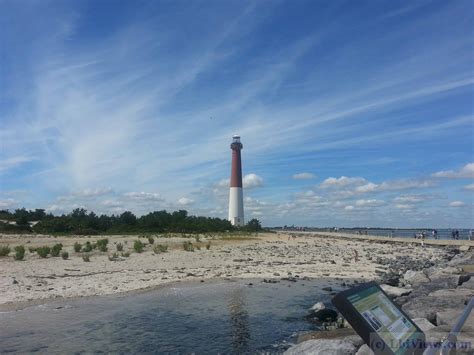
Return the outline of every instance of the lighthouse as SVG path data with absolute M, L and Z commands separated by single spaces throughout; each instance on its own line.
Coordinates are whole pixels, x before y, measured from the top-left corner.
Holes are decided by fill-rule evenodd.
M 242 187 L 242 175 L 241 152 L 243 146 L 238 135 L 234 135 L 230 147 L 232 151 L 232 161 L 230 185 L 229 202 L 229 220 L 233 226 L 244 226 L 243 194 Z

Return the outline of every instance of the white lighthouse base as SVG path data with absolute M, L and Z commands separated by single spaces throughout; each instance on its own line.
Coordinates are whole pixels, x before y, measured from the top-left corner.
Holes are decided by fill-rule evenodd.
M 243 198 L 243 192 L 241 187 L 231 187 L 229 195 L 229 218 L 228 218 L 232 225 L 237 226 L 244 226 L 244 221 Z

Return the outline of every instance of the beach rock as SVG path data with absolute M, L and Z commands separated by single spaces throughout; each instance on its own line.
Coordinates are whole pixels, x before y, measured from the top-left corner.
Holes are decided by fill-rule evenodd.
M 436 326 L 428 320 L 425 318 L 415 318 L 411 320 L 424 332 L 428 331 L 432 329 L 436 328 Z
M 355 355 L 374 355 L 374 352 L 371 350 L 367 344 L 363 344 L 358 350 Z
M 474 290 L 474 278 L 470 278 L 468 281 L 462 283 L 458 288 L 459 289 L 467 289 Z
M 458 281 L 458 285 L 461 285 L 466 282 L 470 280 L 471 279 L 471 275 L 463 274 L 465 275 L 460 275 Z
M 447 264 L 451 266 L 466 265 L 473 265 L 474 263 L 474 253 L 470 252 L 472 253 L 466 253 L 455 255 Z
M 441 325 L 445 325 L 452 328 L 459 318 L 461 314 L 464 310 L 464 308 L 460 309 L 453 309 L 443 310 L 436 313 L 436 323 L 439 327 Z M 470 315 L 467 319 L 462 328 L 463 332 L 474 332 L 474 317 Z
M 456 298 L 458 297 L 463 298 L 463 297 L 467 300 L 474 296 L 474 290 L 472 290 L 465 288 L 458 288 L 454 289 L 443 289 L 435 291 L 430 293 L 429 296 L 434 297 L 443 297 Z
M 308 354 L 319 355 L 350 355 L 355 354 L 357 349 L 355 345 L 349 340 L 343 339 L 316 339 L 312 340 L 309 340 L 293 346 L 284 353 L 286 355 L 304 355 Z
M 436 324 L 436 313 L 442 311 L 446 309 L 463 309 L 464 307 L 465 297 L 442 297 L 424 296 L 420 296 L 413 299 L 402 305 L 402 310 L 406 312 L 411 318 L 425 318 L 431 322 L 431 323 Z
M 462 273 L 462 271 L 460 268 L 453 266 L 448 266 L 446 267 L 432 267 L 425 270 L 426 276 L 431 280 L 433 280 L 445 278 L 448 276 L 458 275 Z
M 430 281 L 426 275 L 421 271 L 408 270 L 404 275 L 404 280 L 408 283 L 414 286 L 420 283 L 428 282 Z
M 323 287 L 322 290 L 330 292 L 332 291 L 332 287 Z
M 310 312 L 311 311 L 315 312 L 326 308 L 326 307 L 323 302 L 319 302 L 315 304 L 310 308 Z
M 409 288 L 404 288 L 394 287 L 386 284 L 382 284 L 381 287 L 387 294 L 389 296 L 393 298 L 394 297 L 398 297 L 407 295 L 411 293 L 413 289 Z

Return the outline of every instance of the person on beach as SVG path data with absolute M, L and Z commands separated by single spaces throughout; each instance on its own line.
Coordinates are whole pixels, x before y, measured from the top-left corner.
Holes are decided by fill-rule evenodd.
M 453 229 L 451 234 L 452 236 L 453 241 L 455 238 L 455 232 Z
M 459 240 L 459 232 L 457 229 L 455 232 L 455 239 L 458 240 Z
M 469 231 L 469 235 L 468 236 L 469 240 L 472 240 L 473 238 L 474 231 L 472 229 Z
M 435 228 L 432 232 L 433 239 L 438 239 L 438 233 L 436 229 Z

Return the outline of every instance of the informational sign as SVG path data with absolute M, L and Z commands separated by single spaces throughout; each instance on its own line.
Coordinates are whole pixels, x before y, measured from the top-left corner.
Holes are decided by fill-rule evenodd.
M 333 298 L 333 303 L 354 329 L 376 354 L 422 354 L 424 349 L 424 334 L 408 316 L 390 300 L 383 290 L 375 283 L 375 282 L 371 282 L 340 293 Z

